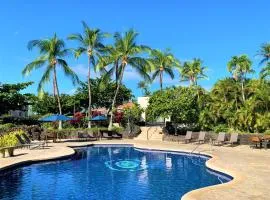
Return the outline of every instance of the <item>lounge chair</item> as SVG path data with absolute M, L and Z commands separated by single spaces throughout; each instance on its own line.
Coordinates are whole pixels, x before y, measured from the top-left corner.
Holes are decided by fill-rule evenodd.
M 232 133 L 230 137 L 230 140 L 227 142 L 226 143 L 231 145 L 231 146 L 236 143 L 238 143 L 238 133 Z
M 22 135 L 22 136 L 27 144 L 34 145 L 43 146 L 43 148 L 46 144 L 46 142 L 32 141 L 31 140 L 24 132 Z
M 262 142 L 261 138 L 260 138 L 257 136 L 251 136 L 250 138 L 249 136 L 250 146 L 250 147 L 257 148 L 259 147 L 260 149 L 262 146 Z
M 46 143 L 40 144 L 42 143 L 32 143 L 31 140 L 29 144 L 27 141 L 23 140 L 21 136 L 19 135 L 15 135 L 18 140 L 20 148 L 21 147 L 26 147 L 30 149 L 32 146 L 33 150 L 35 148 L 40 148 L 42 146 L 44 149 L 44 144 Z
M 122 134 L 119 133 L 115 131 L 112 133 L 112 138 L 117 139 L 122 139 Z
M 225 143 L 225 141 L 226 133 L 224 132 L 220 132 L 218 135 L 217 139 L 213 141 L 213 144 L 216 145 L 221 145 Z
M 187 131 L 185 138 L 185 143 L 187 143 L 191 142 L 192 138 L 192 131 Z
M 205 142 L 205 138 L 206 132 L 202 131 L 200 131 L 198 138 L 196 141 L 200 144 L 200 143 L 204 143 Z
M 88 133 L 80 131 L 78 133 L 78 139 L 84 141 L 93 141 L 97 140 L 97 138 L 93 136 L 92 136 Z

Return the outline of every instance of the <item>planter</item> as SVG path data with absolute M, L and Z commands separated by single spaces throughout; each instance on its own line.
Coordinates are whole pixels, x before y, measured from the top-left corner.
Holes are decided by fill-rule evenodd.
M 2 156 L 2 158 L 5 158 L 5 150 L 0 150 L 0 152 Z
M 8 151 L 9 156 L 12 157 L 14 156 L 14 148 L 9 148 Z

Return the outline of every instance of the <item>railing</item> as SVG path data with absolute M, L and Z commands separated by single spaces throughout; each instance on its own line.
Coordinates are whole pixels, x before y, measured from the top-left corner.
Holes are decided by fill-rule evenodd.
M 155 128 L 154 132 L 153 130 L 152 132 L 149 136 L 149 130 L 153 127 L 150 126 L 147 131 L 147 140 L 148 140 L 152 137 L 153 133 L 155 133 L 157 130 L 158 126 L 154 126 Z

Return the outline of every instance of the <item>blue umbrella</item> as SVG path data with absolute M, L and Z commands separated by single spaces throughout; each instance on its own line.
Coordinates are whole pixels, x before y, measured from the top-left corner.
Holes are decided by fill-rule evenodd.
M 64 115 L 54 114 L 55 115 L 50 115 L 42 118 L 40 119 L 39 120 L 39 121 L 48 122 L 63 121 L 69 121 L 73 119 Z
M 107 119 L 107 117 L 100 115 L 94 117 L 90 120 L 93 121 L 106 121 Z

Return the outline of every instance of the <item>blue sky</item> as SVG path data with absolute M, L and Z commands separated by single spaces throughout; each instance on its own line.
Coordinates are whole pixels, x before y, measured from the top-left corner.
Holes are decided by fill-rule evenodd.
M 34 85 L 28 88 L 25 92 L 36 92 L 37 85 L 42 73 L 42 69 L 26 77 L 21 76 L 21 72 L 25 65 L 38 56 L 36 51 L 29 52 L 26 47 L 28 40 L 50 37 L 56 32 L 59 37 L 66 38 L 68 34 L 82 31 L 81 20 L 86 21 L 90 27 L 97 27 L 106 32 L 124 31 L 130 28 L 134 28 L 140 33 L 138 43 L 149 45 L 154 48 L 163 49 L 170 48 L 177 58 L 183 61 L 197 57 L 202 59 L 208 68 L 208 79 L 199 82 L 205 89 L 210 89 L 215 81 L 229 75 L 226 69 L 226 64 L 232 55 L 248 54 L 254 62 L 254 68 L 259 71 L 258 63 L 259 59 L 255 56 L 261 44 L 270 40 L 269 12 L 270 0 L 221 0 L 217 1 L 209 0 L 169 0 L 165 1 L 157 0 L 141 0 L 131 1 L 117 0 L 113 1 L 109 0 L 98 1 L 86 0 L 69 1 L 65 0 L 51 0 L 41 1 L 31 0 L 25 1 L 15 0 L 1 1 L 0 12 L 1 35 L 0 40 L 0 82 L 7 83 L 13 83 L 25 81 L 36 81 Z M 126 73 L 125 84 L 132 89 L 136 96 L 140 95 L 141 91 L 137 89 L 137 84 L 141 79 L 132 69 L 128 69 Z M 86 65 L 86 60 L 83 56 L 79 61 L 71 57 L 67 59 L 69 64 L 79 75 L 81 79 L 85 81 Z M 61 71 L 59 71 L 60 93 L 73 93 L 74 87 L 69 79 L 64 77 Z M 166 76 L 164 86 L 186 84 L 179 82 L 179 75 L 176 75 L 175 79 L 171 80 Z M 151 87 L 153 91 L 158 88 L 158 83 L 156 81 Z M 67 42 L 68 47 L 75 47 L 77 43 Z M 52 92 L 52 87 L 49 83 L 45 89 Z

